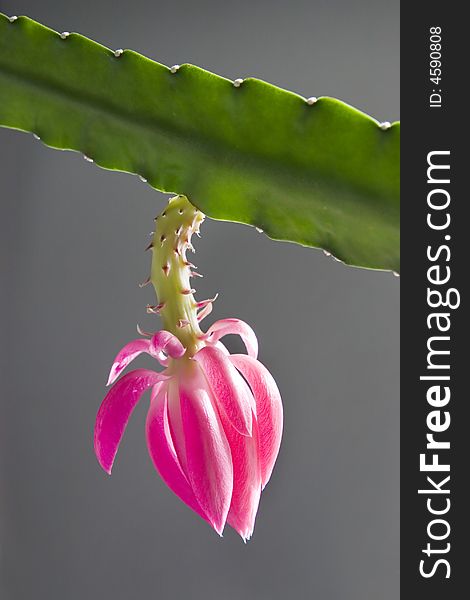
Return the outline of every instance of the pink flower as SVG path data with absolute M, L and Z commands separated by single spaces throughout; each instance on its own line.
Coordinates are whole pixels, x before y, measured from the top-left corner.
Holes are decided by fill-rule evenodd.
M 110 474 L 121 439 L 132 411 L 146 390 L 151 388 L 151 397 L 146 426 L 147 446 L 155 467 L 164 481 L 187 505 L 204 519 L 221 535 L 227 521 L 246 541 L 252 535 L 261 492 L 270 478 L 280 445 L 283 416 L 280 394 L 272 376 L 257 359 L 258 345 L 254 331 L 245 323 L 237 319 L 225 319 L 214 323 L 200 341 L 202 346 L 189 358 L 185 348 L 176 336 L 165 330 L 157 332 L 149 339 L 136 339 L 125 346 L 118 354 L 111 368 L 108 384 L 114 383 L 98 412 L 95 429 L 95 451 L 100 465 Z M 143 352 L 148 353 L 166 368 L 161 372 L 138 368 L 116 380 L 129 363 Z M 248 354 L 230 355 L 219 339 L 228 334 L 239 334 L 244 341 Z
M 280 446 L 283 416 L 281 399 L 276 383 L 266 368 L 257 359 L 258 343 L 252 328 L 238 319 L 217 320 L 205 334 L 200 328 L 200 322 L 211 312 L 214 299 L 196 302 L 190 282 L 197 274 L 194 266 L 186 258 L 187 249 L 192 249 L 191 235 L 198 232 L 204 217 L 183 195 L 170 200 L 169 205 L 157 218 L 153 240 L 149 247 L 153 254 L 150 280 L 154 286 L 160 304 L 148 307 L 148 312 L 159 314 L 163 320 L 164 330 L 130 342 L 118 354 L 111 369 L 108 384 L 113 384 L 98 412 L 95 429 L 95 451 L 100 465 L 110 474 L 124 430 L 133 410 L 147 388 L 152 390 L 146 426 L 147 446 L 155 467 L 164 481 L 187 505 L 204 519 L 220 534 L 228 522 L 246 541 L 252 534 L 261 492 L 269 480 Z M 161 373 L 141 368 L 131 372 L 116 381 L 128 364 L 143 352 L 151 355 L 165 368 Z M 219 339 L 228 334 L 238 334 L 244 342 L 248 354 L 231 355 Z

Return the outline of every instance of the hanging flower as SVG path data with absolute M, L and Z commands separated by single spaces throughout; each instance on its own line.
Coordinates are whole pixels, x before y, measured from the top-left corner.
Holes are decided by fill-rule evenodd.
M 128 343 L 118 354 L 111 368 L 108 384 L 113 384 L 98 412 L 95 428 L 95 451 L 100 465 L 110 474 L 124 430 L 133 410 L 147 388 L 152 390 L 146 425 L 147 446 L 155 467 L 164 481 L 187 505 L 204 519 L 221 535 L 227 522 L 246 540 L 252 535 L 261 492 L 269 480 L 280 446 L 283 416 L 281 398 L 275 382 L 268 370 L 257 360 L 258 344 L 253 330 L 240 319 L 217 320 L 204 334 L 198 323 L 211 312 L 213 299 L 196 303 L 189 282 L 196 268 L 187 261 L 186 250 L 191 247 L 191 235 L 198 230 L 204 216 L 192 206 L 184 196 L 171 199 L 169 206 L 158 218 L 152 247 L 153 255 L 151 280 L 157 291 L 160 303 L 147 309 L 162 316 L 166 329 Z M 129 363 L 142 353 L 148 353 L 165 368 L 162 372 L 138 368 L 117 379 Z M 239 334 L 248 353 L 231 355 L 219 339 L 228 334 Z

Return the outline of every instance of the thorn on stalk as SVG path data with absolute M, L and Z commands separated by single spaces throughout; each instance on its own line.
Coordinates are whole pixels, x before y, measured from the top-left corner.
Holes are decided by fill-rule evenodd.
M 147 305 L 146 309 L 148 314 L 159 314 L 163 309 L 165 306 L 165 302 L 163 302 L 159 304 L 155 306 L 156 305 Z
M 149 284 L 151 280 L 149 275 L 143 282 L 139 283 L 139 288 L 143 288 Z
M 153 334 L 142 329 L 140 325 L 138 323 L 136 327 L 138 333 L 141 335 L 148 337 L 151 337 Z

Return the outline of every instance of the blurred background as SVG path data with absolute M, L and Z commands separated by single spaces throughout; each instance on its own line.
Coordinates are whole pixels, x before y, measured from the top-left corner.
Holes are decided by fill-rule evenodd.
M 285 432 L 277 467 L 263 495 L 253 539 L 246 546 L 230 528 L 221 539 L 171 493 L 153 470 L 145 445 L 144 426 L 148 398 L 138 406 L 126 432 L 111 479 L 100 470 L 93 453 L 92 434 L 96 411 L 104 395 L 108 369 L 118 349 L 136 335 L 135 326 L 158 329 L 158 317 L 145 315 L 145 305 L 153 300 L 151 289 L 137 286 L 148 274 L 150 257 L 144 253 L 155 214 L 163 209 L 165 198 L 131 175 L 102 171 L 76 154 L 53 151 L 24 133 L 0 129 L 1 398 L 0 403 L 0 597 L 4 600 L 121 600 L 148 598 L 207 600 L 276 600 L 285 598 L 331 600 L 397 599 L 399 592 L 399 280 L 390 274 L 347 268 L 316 250 L 271 241 L 251 227 L 205 220 L 194 260 L 206 277 L 196 283 L 200 300 L 219 292 L 212 319 L 239 316 L 254 326 L 260 341 L 260 357 L 275 376 L 284 398 Z M 399 0 L 191 1 L 50 0 L 0 1 L 0 10 L 8 14 L 25 14 L 60 31 L 78 31 L 112 48 L 131 48 L 165 64 L 190 62 L 231 78 L 255 76 L 307 96 L 333 95 L 385 121 L 399 118 Z M 231 351 L 242 349 L 236 339 L 228 339 Z M 138 366 L 151 365 L 143 358 Z

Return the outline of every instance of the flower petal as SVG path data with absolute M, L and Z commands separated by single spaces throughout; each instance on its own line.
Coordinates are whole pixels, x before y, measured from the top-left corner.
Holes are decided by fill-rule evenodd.
M 168 417 L 168 385 L 161 383 L 154 386 L 151 396 L 151 400 L 146 422 L 146 434 L 148 450 L 155 467 L 163 480 L 172 491 L 195 512 L 207 521 L 207 518 L 196 499 L 178 460 L 171 435 Z
M 144 392 L 150 387 L 167 378 L 164 374 L 145 369 L 139 369 L 126 374 L 111 388 L 101 404 L 96 418 L 94 434 L 94 447 L 97 458 L 101 466 L 110 475 L 113 463 L 123 434 L 133 410 Z
M 180 377 L 179 385 L 183 428 L 185 437 L 188 479 L 199 504 L 216 531 L 221 535 L 225 524 L 231 500 L 233 487 L 233 469 L 230 448 L 217 411 L 214 405 L 209 387 L 200 368 L 196 362 L 192 361 L 188 364 L 184 377 Z
M 249 383 L 256 401 L 257 409 L 257 420 L 259 428 L 259 446 L 262 481 L 263 489 L 269 480 L 278 454 L 282 436 L 283 418 L 282 400 L 276 383 L 267 369 L 258 361 L 248 356 L 240 354 L 230 356 L 231 361 Z
M 176 336 L 170 332 L 165 330 L 161 330 L 154 334 L 150 342 L 150 353 L 166 367 L 168 363 L 167 356 L 174 358 L 180 358 L 186 352 L 184 347 Z
M 112 384 L 126 367 L 132 361 L 139 355 L 144 352 L 150 353 L 150 340 L 144 339 L 137 339 L 128 343 L 120 350 L 115 359 L 111 368 L 107 384 L 106 385 Z
M 217 321 L 209 328 L 206 335 L 209 342 L 214 343 L 226 335 L 231 334 L 239 335 L 242 339 L 245 345 L 248 355 L 256 359 L 258 354 L 258 343 L 256 335 L 253 330 L 248 324 L 241 320 L 233 318 L 229 318 Z
M 178 461 L 186 477 L 188 472 L 187 467 L 186 447 L 184 430 L 182 420 L 179 386 L 177 378 L 175 377 L 169 382 L 167 396 L 167 408 L 170 431 Z
M 201 366 L 213 392 L 216 400 L 221 407 L 236 430 L 243 435 L 251 436 L 252 430 L 252 394 L 246 383 L 231 363 L 229 357 L 225 355 L 223 351 L 213 346 L 206 346 L 195 354 L 194 358 Z
M 259 456 L 258 424 L 253 419 L 253 430 L 252 437 L 242 436 L 229 424 L 224 422 L 227 417 L 221 417 L 231 450 L 233 469 L 233 490 L 231 503 L 227 521 L 239 534 L 245 542 L 250 538 L 253 532 L 255 521 L 260 499 L 262 483 Z

